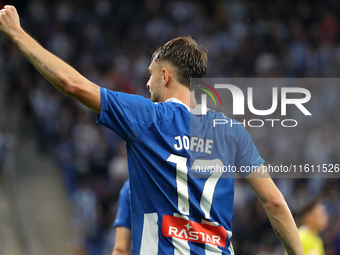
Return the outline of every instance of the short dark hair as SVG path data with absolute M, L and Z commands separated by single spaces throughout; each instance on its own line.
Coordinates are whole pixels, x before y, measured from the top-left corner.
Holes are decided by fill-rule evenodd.
M 321 202 L 318 196 L 317 198 L 312 199 L 306 202 L 304 206 L 300 208 L 301 209 L 296 211 L 296 216 L 302 218 L 314 209 L 317 205 L 321 203 Z
M 196 41 L 189 36 L 185 37 L 179 37 L 171 40 L 164 45 L 159 47 L 152 55 L 152 60 L 156 62 L 159 61 L 165 61 L 170 63 L 177 68 L 177 78 L 180 83 L 190 88 L 190 78 L 202 78 L 205 76 L 207 64 L 207 55 L 206 50 L 198 45 Z

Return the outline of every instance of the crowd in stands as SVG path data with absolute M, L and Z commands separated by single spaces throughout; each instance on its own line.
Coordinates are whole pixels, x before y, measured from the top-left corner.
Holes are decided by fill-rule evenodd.
M 159 46 L 177 36 L 190 35 L 207 48 L 209 56 L 207 77 L 271 77 L 302 78 L 309 77 L 332 78 L 340 77 L 340 36 L 339 21 L 340 6 L 336 0 L 314 0 L 306 1 L 278 0 L 273 1 L 219 0 L 204 1 L 160 0 L 92 0 L 56 1 L 30 0 L 17 6 L 23 28 L 45 47 L 68 63 L 93 82 L 105 88 L 149 97 L 146 85 L 151 54 Z M 41 153 L 53 153 L 64 179 L 65 187 L 74 206 L 73 226 L 75 255 L 107 255 L 112 251 L 114 236 L 112 224 L 117 208 L 117 200 L 120 188 L 128 177 L 125 144 L 115 133 L 95 123 L 96 115 L 78 103 L 66 97 L 46 82 L 13 45 L 0 35 L 0 90 L 5 91 L 10 102 L 12 98 L 20 98 L 23 112 L 34 124 L 37 146 Z M 274 164 L 321 164 L 340 163 L 340 131 L 340 86 L 324 86 L 320 84 L 311 88 L 313 99 L 309 106 L 313 115 L 308 118 L 303 118 L 295 130 L 273 129 L 249 129 L 263 159 Z M 237 179 L 235 183 L 235 203 L 233 222 L 233 244 L 237 255 L 254 254 L 258 255 L 273 254 L 282 254 L 282 249 L 259 202 L 244 181 Z M 274 179 L 293 211 L 308 198 L 320 197 L 330 216 L 330 225 L 322 235 L 327 255 L 340 254 L 340 179 L 311 178 L 297 179 Z M 262 97 L 258 96 L 254 101 L 260 102 Z

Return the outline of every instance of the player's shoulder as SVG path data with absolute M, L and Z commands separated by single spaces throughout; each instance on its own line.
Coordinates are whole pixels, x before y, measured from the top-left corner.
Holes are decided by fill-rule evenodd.
M 298 228 L 298 232 L 300 236 L 300 237 L 304 237 L 308 235 L 308 228 L 305 226 L 301 226 Z
M 128 179 L 123 185 L 122 190 L 129 190 L 130 188 L 130 183 Z
M 298 229 L 299 235 L 301 239 L 301 240 L 306 241 L 312 241 L 314 242 L 317 238 L 318 240 L 318 236 L 313 233 L 309 228 L 303 225 L 304 226 L 299 227 Z
M 208 110 L 206 114 L 207 118 L 209 122 L 213 127 L 215 129 L 219 131 L 219 132 L 223 132 L 225 135 L 230 136 L 236 138 L 243 135 L 248 132 L 247 131 L 243 125 L 244 124 L 240 122 L 235 119 L 229 117 L 224 114 L 225 113 L 214 111 L 216 110 Z
M 128 179 L 123 185 L 120 191 L 120 195 L 121 199 L 124 199 L 130 196 L 130 183 Z
M 154 110 L 154 103 L 149 99 L 139 95 L 133 94 L 127 94 L 129 93 L 115 91 L 100 87 L 101 93 L 101 110 L 124 109 L 129 109 L 134 112 L 137 112 L 142 111 L 149 112 Z
M 312 251 L 318 251 L 317 254 L 324 254 L 324 251 L 323 242 L 320 236 L 317 235 L 312 232 L 309 228 L 305 226 L 301 226 L 298 230 L 302 245 L 304 248 L 305 252 Z
M 161 121 L 168 120 L 176 119 L 181 119 L 182 121 L 186 121 L 190 119 L 189 117 L 190 111 L 188 107 L 180 101 L 176 99 L 172 98 L 164 102 L 158 103 L 154 103 L 155 109 L 156 112 L 158 117 Z

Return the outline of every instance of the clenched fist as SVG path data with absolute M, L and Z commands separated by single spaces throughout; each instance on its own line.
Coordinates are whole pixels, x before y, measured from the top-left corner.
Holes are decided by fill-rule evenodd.
M 15 7 L 13 6 L 7 5 L 1 10 L 0 11 L 0 30 L 8 39 L 12 40 L 16 33 L 22 30 L 20 24 L 19 16 Z

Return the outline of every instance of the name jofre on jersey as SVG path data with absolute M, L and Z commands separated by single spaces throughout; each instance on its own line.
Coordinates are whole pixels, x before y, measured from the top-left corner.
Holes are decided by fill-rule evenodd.
M 227 233 L 223 226 L 215 226 L 205 223 L 201 224 L 190 220 L 186 220 L 182 218 L 166 215 L 164 215 L 163 218 L 162 228 L 162 232 L 163 236 L 167 237 L 178 238 L 183 240 L 201 243 L 211 244 L 216 246 L 225 247 L 226 245 Z
M 212 144 L 213 144 L 213 140 L 200 138 L 198 137 L 194 137 L 194 136 L 189 138 L 188 136 L 177 136 L 175 137 L 176 143 L 175 142 L 174 147 L 177 151 L 181 151 L 183 149 L 198 152 L 204 153 L 211 154 Z

